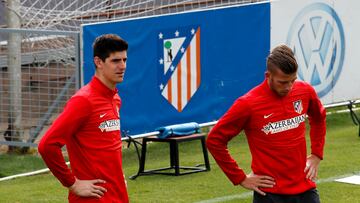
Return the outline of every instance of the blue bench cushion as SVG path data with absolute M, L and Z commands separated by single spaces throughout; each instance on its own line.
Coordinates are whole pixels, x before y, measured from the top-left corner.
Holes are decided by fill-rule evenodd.
M 162 139 L 172 136 L 184 136 L 189 135 L 200 132 L 200 128 L 198 123 L 194 122 L 190 122 L 190 123 L 179 124 L 166 126 L 160 127 L 156 129 L 156 130 L 160 132 L 158 136 L 158 137 Z

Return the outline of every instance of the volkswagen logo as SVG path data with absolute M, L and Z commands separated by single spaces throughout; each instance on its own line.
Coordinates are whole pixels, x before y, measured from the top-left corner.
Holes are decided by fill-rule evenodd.
M 345 46 L 344 31 L 340 19 L 334 9 L 328 5 L 323 3 L 316 3 L 308 6 L 301 10 L 293 21 L 288 34 L 287 43 L 292 49 L 299 64 L 298 78 L 309 83 L 314 87 L 320 97 L 327 95 L 335 85 L 341 73 L 344 58 Z

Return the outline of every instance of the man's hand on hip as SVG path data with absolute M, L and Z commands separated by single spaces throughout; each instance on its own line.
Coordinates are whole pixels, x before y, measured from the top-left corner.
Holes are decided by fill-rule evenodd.
M 77 195 L 77 196 L 86 197 L 92 197 L 101 198 L 107 190 L 104 187 L 98 186 L 95 184 L 101 183 L 105 183 L 105 181 L 103 180 L 98 179 L 94 180 L 82 180 L 76 179 L 75 183 L 71 186 L 69 187 L 70 191 Z
M 249 174 L 248 174 L 246 178 L 241 182 L 241 186 L 247 189 L 256 191 L 257 192 L 260 194 L 265 196 L 267 194 L 262 191 L 258 188 L 264 187 L 262 188 L 271 188 L 275 185 L 275 181 L 274 178 L 270 177 L 271 176 L 258 175 L 251 173 Z

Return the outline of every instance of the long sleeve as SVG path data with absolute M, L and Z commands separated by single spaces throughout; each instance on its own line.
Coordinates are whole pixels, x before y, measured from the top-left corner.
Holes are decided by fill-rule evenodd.
M 75 182 L 75 178 L 71 171 L 67 166 L 64 159 L 61 149 L 71 137 L 75 135 L 77 131 L 88 118 L 91 112 L 91 106 L 88 100 L 80 96 L 73 96 L 68 102 L 65 107 L 63 111 L 55 121 L 43 137 L 40 142 L 38 146 L 38 150 L 46 164 L 54 175 L 65 187 L 69 187 Z
M 309 85 L 310 91 L 310 100 L 308 112 L 307 112 L 309 120 L 310 128 L 311 149 L 311 153 L 318 156 L 321 159 L 323 159 L 323 154 L 325 141 L 326 129 L 326 111 L 318 97 L 314 89 L 310 86 Z
M 240 184 L 246 177 L 246 175 L 242 169 L 238 166 L 236 162 L 231 156 L 229 152 L 227 147 L 227 143 L 234 137 L 240 133 L 247 121 L 250 115 L 250 110 L 246 102 L 243 98 L 239 98 L 233 105 L 224 115 L 218 122 L 208 135 L 207 142 L 207 146 L 210 152 L 220 167 L 233 184 L 236 185 Z

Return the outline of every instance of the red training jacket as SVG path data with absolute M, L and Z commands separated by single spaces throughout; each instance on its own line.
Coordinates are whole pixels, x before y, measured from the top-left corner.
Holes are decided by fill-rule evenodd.
M 272 188 L 261 188 L 262 191 L 278 194 L 298 194 L 316 187 L 315 183 L 307 179 L 304 172 L 307 156 L 305 134 L 306 130 L 305 123 L 306 114 L 308 116 L 310 127 L 311 149 L 311 153 L 322 159 L 325 140 L 326 128 L 326 112 L 313 88 L 305 82 L 296 81 L 288 95 L 284 97 L 280 97 L 270 89 L 266 79 L 264 82 L 236 100 L 232 106 L 223 116 L 209 134 L 207 140 L 207 147 L 221 168 L 234 185 L 240 184 L 247 176 L 230 155 L 227 148 L 227 143 L 234 137 L 239 134 L 241 130 L 245 131 L 246 136 L 252 156 L 252 162 L 251 167 L 254 174 L 261 175 L 267 175 L 274 178 L 276 185 Z
M 69 193 L 69 202 L 77 202 L 75 203 L 88 202 L 125 203 L 129 202 L 126 186 L 122 169 L 122 160 L 119 112 L 121 101 L 116 90 L 112 90 L 105 86 L 98 78 L 94 77 L 90 83 L 79 90 L 68 102 L 63 111 L 55 121 L 41 140 L 38 147 L 40 153 L 50 170 L 66 188 L 74 184 L 76 178 L 82 180 L 102 179 L 107 182 L 103 184 L 99 184 L 107 189 L 103 197 L 99 199 L 95 198 L 81 198 L 70 192 Z M 71 166 L 71 170 L 66 166 L 61 148 L 66 144 Z

